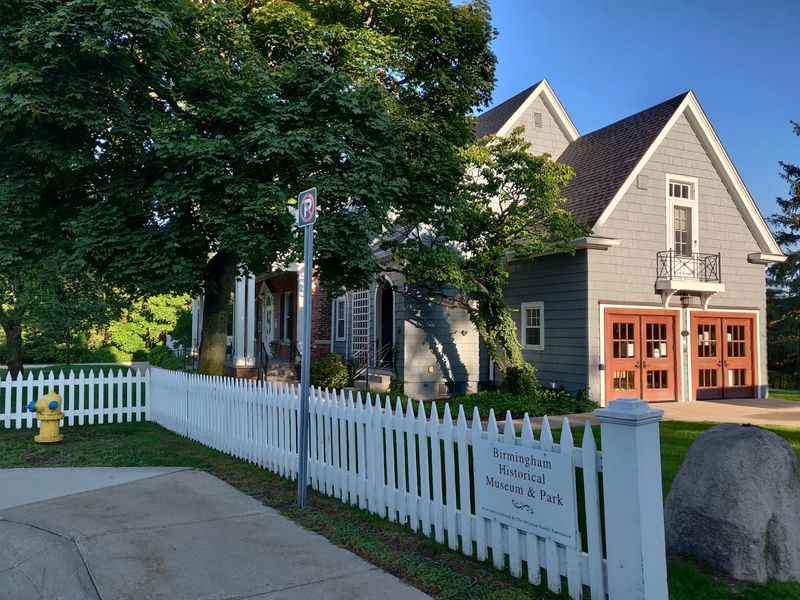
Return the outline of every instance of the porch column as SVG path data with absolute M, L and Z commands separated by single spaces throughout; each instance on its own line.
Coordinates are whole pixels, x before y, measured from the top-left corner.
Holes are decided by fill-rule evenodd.
M 192 329 L 191 352 L 191 356 L 197 356 L 199 353 L 202 333 L 203 313 L 203 304 L 204 300 L 203 296 L 199 296 L 192 299 Z
M 233 362 L 234 366 L 243 366 L 245 358 L 245 335 L 246 313 L 245 309 L 246 301 L 246 278 L 237 277 L 235 284 L 234 323 L 233 348 Z
M 251 366 L 255 365 L 255 354 L 254 350 L 255 336 L 255 291 L 256 283 L 254 275 L 250 275 L 246 281 L 246 326 L 245 357 L 247 365 Z

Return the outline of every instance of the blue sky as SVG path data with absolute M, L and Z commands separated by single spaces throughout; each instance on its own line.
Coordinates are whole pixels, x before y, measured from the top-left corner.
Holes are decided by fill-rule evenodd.
M 800 121 L 800 5 L 796 0 L 652 1 L 492 0 L 493 22 L 499 34 L 493 46 L 498 58 L 497 79 L 493 103 L 498 103 L 542 78 L 548 79 L 581 133 L 589 132 L 690 89 L 694 90 L 740 173 L 766 217 L 776 211 L 775 198 L 788 190 L 778 173 L 778 160 L 800 163 L 800 139 L 793 134 L 788 120 Z

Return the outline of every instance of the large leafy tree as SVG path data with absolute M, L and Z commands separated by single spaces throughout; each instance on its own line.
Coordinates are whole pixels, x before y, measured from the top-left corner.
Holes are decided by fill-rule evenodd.
M 452 187 L 461 173 L 455 150 L 472 136 L 467 116 L 473 107 L 487 101 L 493 82 L 494 58 L 488 46 L 493 35 L 486 3 L 479 0 L 453 7 L 447 0 L 383 0 L 254 1 L 156 0 L 2 0 L 0 141 L 11 150 L 0 159 L 6 242 L 0 255 L 0 287 L 15 278 L 24 283 L 25 273 L 51 259 L 47 248 L 57 240 L 73 260 L 135 297 L 144 292 L 203 292 L 206 298 L 202 354 L 204 371 L 218 374 L 222 370 L 231 288 L 237 272 L 260 270 L 291 255 L 298 244 L 285 203 L 304 187 L 317 184 L 321 192 L 316 261 L 328 286 L 360 284 L 376 267 L 368 244 L 385 229 L 390 216 L 408 221 L 423 220 L 435 191 Z M 16 328 L 23 319 L 14 290 L 1 320 Z
M 411 285 L 408 292 L 425 302 L 438 302 L 459 307 L 466 311 L 486 345 L 489 355 L 501 369 L 531 370 L 523 357 L 515 323 L 503 297 L 511 260 L 533 260 L 545 253 L 574 251 L 570 241 L 585 233 L 565 207 L 562 191 L 573 175 L 571 168 L 556 162 L 546 155 L 533 156 L 520 128 L 505 138 L 485 137 L 461 152 L 465 167 L 464 180 L 445 198 L 440 198 L 432 220 L 409 228 L 402 240 L 394 245 L 396 265 Z
M 781 245 L 789 258 L 783 263 L 773 265 L 769 270 L 768 318 L 770 349 L 769 355 L 771 368 L 781 372 L 794 374 L 796 384 L 800 371 L 800 166 L 790 163 L 780 162 L 781 174 L 788 184 L 788 195 L 777 200 L 780 211 L 772 216 L 772 222 L 775 228 L 777 240 Z M 800 124 L 792 123 L 794 131 L 800 137 Z
M 493 35 L 487 4 L 479 1 L 454 6 L 447 0 L 385 0 L 377 3 L 360 0 L 263 0 L 251 2 L 204 3 L 192 40 L 200 40 L 173 70 L 173 87 L 162 100 L 170 106 L 154 131 L 152 159 L 157 173 L 150 190 L 156 200 L 156 212 L 175 229 L 175 245 L 169 248 L 184 272 L 194 276 L 205 296 L 200 368 L 209 373 L 222 372 L 230 295 L 235 274 L 246 270 L 257 272 L 290 255 L 299 245 L 286 204 L 298 191 L 314 185 L 321 191 L 315 260 L 325 284 L 331 287 L 362 285 L 377 268 L 370 246 L 394 219 L 419 222 L 429 213 L 433 196 L 454 186 L 462 173 L 456 150 L 472 138 L 469 115 L 473 107 L 489 100 L 495 60 L 488 46 Z
M 138 249 L 148 246 L 148 235 L 159 237 L 164 224 L 155 222 L 130 183 L 139 180 L 138 168 L 149 136 L 148 125 L 153 113 L 162 110 L 151 94 L 166 85 L 164 60 L 172 43 L 172 16 L 181 14 L 183 2 L 165 0 L 70 0 L 0 0 L 0 181 L 0 321 L 6 336 L 11 372 L 22 368 L 22 332 L 33 316 L 47 313 L 47 304 L 60 294 L 66 296 L 65 311 L 88 281 L 100 281 L 104 264 L 91 266 L 81 258 L 79 232 L 73 226 L 78 215 L 92 215 L 96 222 L 106 222 L 104 242 L 123 249 L 131 260 L 143 255 Z M 169 266 L 168 260 L 155 254 L 148 263 L 158 273 L 158 266 Z M 102 212 L 101 202 L 122 207 L 112 213 Z M 127 275 L 145 271 L 128 265 Z M 114 274 L 127 285 L 125 271 Z M 75 274 L 85 281 L 76 284 Z

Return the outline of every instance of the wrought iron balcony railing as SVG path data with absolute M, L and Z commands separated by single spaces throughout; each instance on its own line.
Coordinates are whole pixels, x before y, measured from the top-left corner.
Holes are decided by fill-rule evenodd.
M 689 280 L 705 282 L 721 282 L 721 254 L 712 254 L 694 253 L 687 255 L 677 253 L 673 250 L 657 252 L 657 279 L 684 280 Z

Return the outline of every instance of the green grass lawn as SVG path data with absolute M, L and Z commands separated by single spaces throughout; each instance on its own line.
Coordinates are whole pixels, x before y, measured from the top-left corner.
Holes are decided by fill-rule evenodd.
M 800 390 L 789 390 L 769 389 L 769 396 L 770 398 L 800 402 Z
M 296 521 L 438 598 L 457 599 L 467 598 L 505 600 L 554 597 L 543 588 L 533 588 L 525 581 L 495 570 L 490 563 L 479 563 L 398 525 L 312 491 L 307 509 L 301 513 L 294 507 L 296 484 L 267 471 L 187 440 L 151 423 L 126 424 L 65 428 L 66 443 L 55 446 L 33 445 L 31 431 L 0 431 L 0 468 L 74 466 L 188 466 L 210 472 Z M 800 585 L 774 584 L 763 586 L 736 584 L 689 562 L 672 560 L 669 564 L 670 597 L 674 599 L 800 599 Z M 692 441 L 712 424 L 665 422 L 662 426 L 662 457 L 664 488 L 666 493 Z M 800 430 L 774 429 L 785 438 L 800 452 Z

